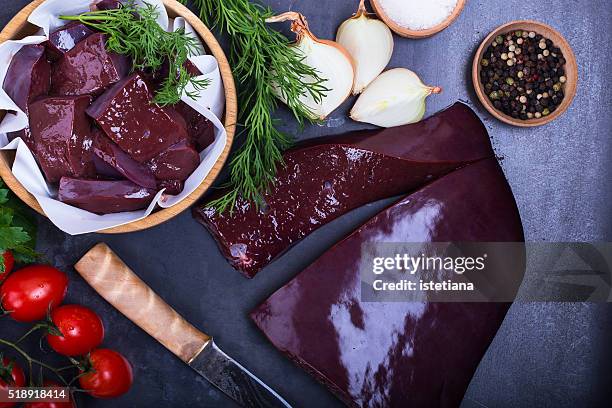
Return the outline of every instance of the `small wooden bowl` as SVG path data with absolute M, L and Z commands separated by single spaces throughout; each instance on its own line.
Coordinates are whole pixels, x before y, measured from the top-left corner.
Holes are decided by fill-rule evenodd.
M 434 27 L 422 30 L 411 30 L 405 27 L 398 25 L 384 10 L 381 4 L 381 0 L 369 0 L 376 13 L 384 23 L 388 25 L 390 29 L 399 35 L 408 38 L 417 39 L 430 37 L 445 29 L 458 18 L 466 4 L 467 0 L 458 0 L 455 8 L 449 17 Z
M 232 72 L 224 52 L 214 36 L 198 17 L 185 7 L 175 0 L 163 0 L 170 17 L 174 18 L 180 16 L 186 19 L 200 36 L 207 48 L 217 60 L 224 85 L 226 101 L 225 107 L 224 123 L 227 133 L 227 145 L 208 175 L 198 188 L 182 201 L 170 208 L 164 209 L 159 209 L 144 219 L 121 226 L 99 232 L 110 234 L 125 233 L 143 230 L 155 226 L 171 219 L 195 203 L 208 189 L 212 185 L 226 161 L 231 148 L 236 128 L 237 116 L 237 95 Z M 0 151 L 0 176 L 11 190 L 25 203 L 40 214 L 45 215 L 35 198 L 29 193 L 25 189 L 14 176 L 11 169 L 14 158 L 14 152 L 6 151 Z M 45 0 L 35 0 L 20 11 L 4 28 L 0 33 L 0 43 L 12 39 L 20 39 L 26 36 L 34 34 L 38 29 L 26 21 L 33 10 Z M 6 112 L 0 111 L 0 121 Z
M 576 93 L 578 81 L 578 70 L 576 58 L 569 44 L 561 34 L 551 27 L 540 22 L 525 20 L 510 22 L 499 27 L 487 36 L 478 49 L 475 55 L 472 68 L 472 79 L 477 96 L 486 109 L 496 118 L 508 124 L 521 127 L 534 127 L 546 124 L 554 120 L 565 112 L 572 102 Z M 516 119 L 495 108 L 486 93 L 480 80 L 480 72 L 482 68 L 480 62 L 486 49 L 493 41 L 496 36 L 505 34 L 516 30 L 527 31 L 533 31 L 553 41 L 554 45 L 560 48 L 566 61 L 564 69 L 567 80 L 564 86 L 564 99 L 554 112 L 545 117 L 530 119 L 526 120 Z

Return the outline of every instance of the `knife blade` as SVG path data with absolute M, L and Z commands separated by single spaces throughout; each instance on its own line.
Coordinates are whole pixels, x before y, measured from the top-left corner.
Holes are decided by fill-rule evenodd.
M 282 397 L 219 348 L 210 336 L 200 331 L 188 322 L 162 299 L 145 283 L 104 243 L 99 243 L 87 252 L 74 266 L 77 271 L 101 296 L 129 319 L 158 341 L 212 384 L 243 407 L 263 408 L 291 407 Z
M 211 340 L 189 365 L 197 372 L 222 391 L 243 406 L 250 407 L 290 407 L 290 405 L 279 395 L 241 365 L 226 354 Z

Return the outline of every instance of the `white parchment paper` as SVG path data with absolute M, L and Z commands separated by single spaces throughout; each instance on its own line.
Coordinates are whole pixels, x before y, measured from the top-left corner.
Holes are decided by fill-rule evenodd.
M 194 191 L 209 173 L 226 146 L 227 138 L 225 129 L 219 118 L 223 114 L 225 106 L 224 89 L 217 61 L 214 57 L 205 54 L 205 49 L 203 45 L 197 50 L 201 53 L 189 58 L 212 83 L 195 101 L 185 95 L 181 99 L 211 121 L 215 127 L 215 142 L 200 154 L 201 162 L 199 166 L 185 182 L 185 187 L 181 194 L 174 196 L 167 195 L 161 190 L 147 209 L 139 211 L 102 215 L 94 214 L 60 202 L 56 198 L 57 192 L 55 187 L 46 183 L 43 174 L 30 150 L 22 140 L 18 138 L 9 143 L 6 133 L 23 129 L 28 126 L 28 117 L 0 87 L 0 110 L 10 111 L 0 123 L 0 149 L 5 150 L 16 150 L 16 155 L 12 170 L 19 182 L 35 197 L 50 220 L 64 232 L 74 235 L 98 231 L 122 225 L 145 218 L 157 207 L 167 208 L 177 204 Z M 47 0 L 34 10 L 28 19 L 30 23 L 40 27 L 43 35 L 27 37 L 21 40 L 7 41 L 0 45 L 0 84 L 3 83 L 12 57 L 26 44 L 39 44 L 46 40 L 49 33 L 66 23 L 58 16 L 80 14 L 89 10 L 91 0 Z M 158 22 L 163 28 L 169 30 L 184 28 L 189 35 L 197 36 L 195 31 L 182 17 L 170 21 L 161 0 L 146 0 L 150 4 L 155 5 L 160 12 Z

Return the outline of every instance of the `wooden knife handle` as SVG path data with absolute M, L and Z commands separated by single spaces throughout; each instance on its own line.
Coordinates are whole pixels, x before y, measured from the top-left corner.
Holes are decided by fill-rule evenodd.
M 164 301 L 125 264 L 105 243 L 99 243 L 86 253 L 75 266 L 80 275 L 105 299 L 124 315 L 167 348 L 182 360 L 187 363 L 197 356 L 211 338 L 204 334 L 189 323 Z

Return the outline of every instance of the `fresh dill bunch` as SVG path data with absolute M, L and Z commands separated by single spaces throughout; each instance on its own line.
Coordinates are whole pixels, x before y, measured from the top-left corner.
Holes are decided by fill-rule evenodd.
M 221 212 L 233 209 L 238 198 L 260 205 L 263 192 L 267 192 L 274 180 L 277 167 L 283 164 L 282 152 L 294 142 L 290 136 L 278 130 L 272 114 L 277 107 L 278 99 L 274 92 L 275 87 L 283 96 L 289 108 L 301 126 L 307 121 L 316 121 L 308 107 L 299 100 L 300 95 L 310 94 L 318 103 L 328 90 L 316 70 L 304 63 L 304 58 L 285 36 L 269 27 L 265 20 L 274 15 L 270 8 L 245 0 L 191 0 L 199 8 L 201 20 L 227 34 L 230 47 L 229 59 L 239 88 L 240 122 L 244 128 L 241 134 L 245 137 L 244 142 L 230 162 L 229 193 L 211 202 L 210 206 Z M 186 4 L 188 0 L 179 0 Z
M 167 61 L 169 65 L 168 77 L 163 81 L 154 98 L 154 102 L 163 105 L 170 105 L 178 103 L 189 84 L 193 85 L 193 91 L 186 92 L 188 96 L 194 99 L 209 85 L 209 79 L 198 79 L 190 75 L 185 66 L 188 57 L 196 51 L 198 46 L 196 39 L 186 34 L 184 29 L 168 32 L 157 23 L 159 13 L 155 6 L 145 3 L 143 7 L 136 6 L 133 0 L 116 9 L 93 11 L 73 16 L 59 16 L 64 20 L 80 22 L 108 35 L 106 46 L 109 51 L 129 56 L 133 62 L 133 70 L 143 70 L 148 69 L 154 71 L 160 70 Z

